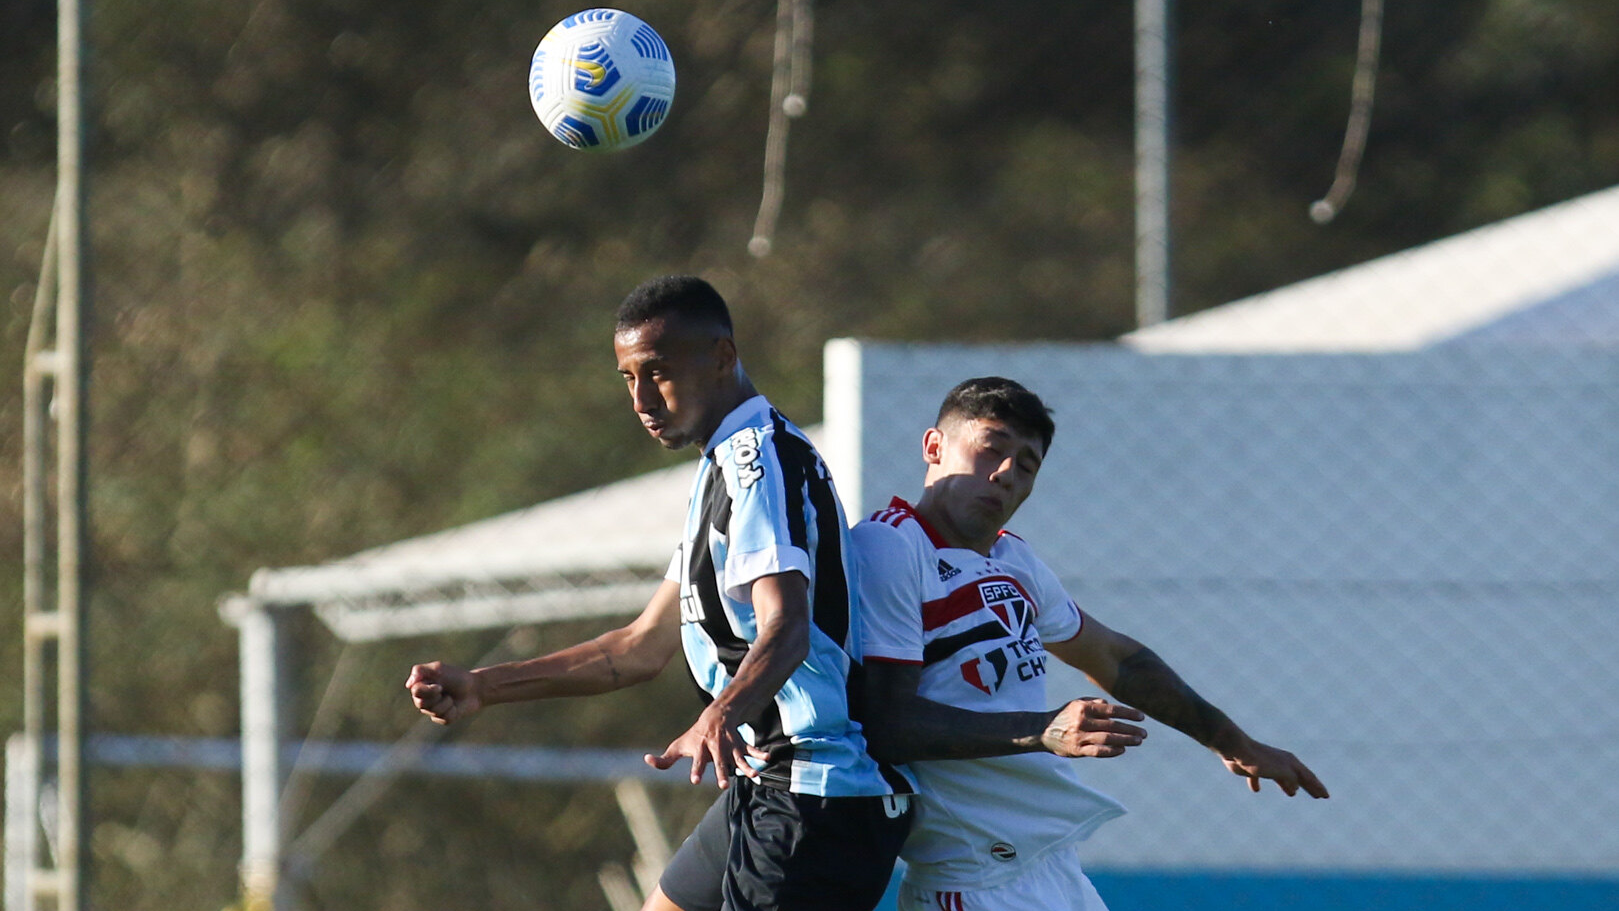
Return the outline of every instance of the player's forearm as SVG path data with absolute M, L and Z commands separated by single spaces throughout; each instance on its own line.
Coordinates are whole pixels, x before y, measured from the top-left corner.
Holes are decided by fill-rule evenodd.
M 472 672 L 484 705 L 604 693 L 651 679 L 664 664 L 638 652 L 632 637 L 626 630 L 619 629 L 563 650 L 537 658 L 479 668 Z
M 886 700 L 881 707 L 868 706 L 864 728 L 870 753 L 880 761 L 895 763 L 929 760 L 968 759 L 1043 751 L 1042 735 L 1056 712 L 1018 712 L 980 713 L 916 697 L 905 701 Z
M 1247 736 L 1222 711 L 1205 700 L 1180 678 L 1178 674 L 1150 649 L 1144 646 L 1120 661 L 1108 692 L 1117 699 L 1140 710 L 1149 716 L 1186 734 L 1201 744 L 1221 752 L 1229 750 Z
M 794 672 L 803 664 L 809 653 L 809 634 L 807 621 L 796 621 L 777 613 L 766 624 L 739 665 L 735 674 L 715 700 L 715 708 L 740 721 L 754 718 L 769 705 Z

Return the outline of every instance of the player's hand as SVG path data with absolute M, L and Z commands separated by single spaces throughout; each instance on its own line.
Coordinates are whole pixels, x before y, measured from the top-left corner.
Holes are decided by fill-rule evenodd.
M 405 684 L 417 709 L 438 724 L 446 725 L 477 712 L 483 706 L 477 679 L 469 670 L 437 662 L 413 666 Z
M 754 778 L 759 773 L 746 761 L 750 756 L 764 761 L 769 755 L 748 744 L 717 703 L 708 705 L 691 728 L 671 743 L 661 755 L 645 754 L 644 761 L 655 769 L 668 770 L 683 757 L 691 758 L 690 781 L 699 784 L 708 765 L 712 763 L 719 789 L 728 789 L 733 771 Z
M 1107 758 L 1122 755 L 1127 748 L 1140 745 L 1147 735 L 1146 730 L 1125 721 L 1141 721 L 1146 716 L 1136 709 L 1095 698 L 1072 700 L 1055 712 L 1042 734 L 1042 744 L 1046 750 L 1059 756 Z
M 1220 755 L 1227 768 L 1235 774 L 1247 778 L 1250 790 L 1256 793 L 1261 790 L 1261 779 L 1274 780 L 1287 796 L 1293 796 L 1301 790 L 1315 798 L 1329 798 L 1329 792 L 1312 771 L 1290 752 L 1249 739 L 1237 749 Z

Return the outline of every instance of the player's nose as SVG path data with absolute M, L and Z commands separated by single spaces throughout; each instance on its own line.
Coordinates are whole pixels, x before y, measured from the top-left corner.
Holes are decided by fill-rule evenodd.
M 633 408 L 638 414 L 654 415 L 661 409 L 662 401 L 655 384 L 637 380 L 632 385 L 631 395 Z
M 991 480 L 1001 486 L 1010 487 L 1016 470 L 1015 462 L 1010 458 L 1001 462 L 991 474 Z

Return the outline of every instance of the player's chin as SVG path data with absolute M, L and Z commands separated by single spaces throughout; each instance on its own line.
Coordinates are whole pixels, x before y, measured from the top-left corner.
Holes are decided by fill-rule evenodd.
M 666 429 L 652 430 L 647 430 L 652 439 L 664 448 L 671 451 L 681 449 L 691 444 L 692 440 L 689 436 L 676 431 Z

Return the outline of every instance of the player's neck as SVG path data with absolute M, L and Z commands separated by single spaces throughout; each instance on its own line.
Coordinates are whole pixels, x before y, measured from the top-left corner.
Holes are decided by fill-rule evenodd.
M 711 412 L 713 416 L 711 422 L 702 428 L 700 436 L 705 451 L 715 444 L 714 435 L 726 418 L 742 404 L 759 393 L 745 374 L 739 373 L 734 383 L 730 384 L 717 395 Z
M 947 511 L 942 508 L 939 497 L 934 495 L 934 491 L 928 487 L 913 507 L 917 514 L 932 528 L 936 535 L 950 547 L 973 550 L 987 557 L 1000 534 L 998 529 L 978 538 L 974 538 L 952 521 Z

